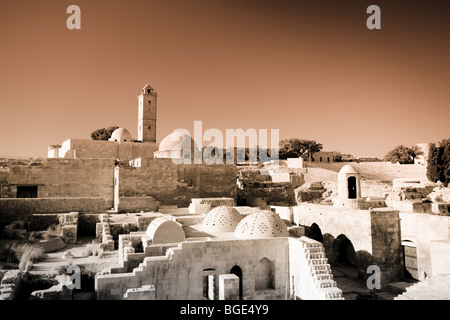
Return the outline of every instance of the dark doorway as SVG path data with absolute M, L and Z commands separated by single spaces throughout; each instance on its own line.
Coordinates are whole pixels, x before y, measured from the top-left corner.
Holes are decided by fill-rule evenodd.
M 17 198 L 37 198 L 38 192 L 38 186 L 17 186 Z
M 243 298 L 243 289 L 242 282 L 243 284 L 242 277 L 242 271 L 240 267 L 236 265 L 230 270 L 230 274 L 234 274 L 239 277 L 239 299 L 242 300 Z
M 323 236 L 320 227 L 315 223 L 314 223 L 306 230 L 305 234 L 306 236 L 312 239 L 320 242 L 323 243 Z
M 336 265 L 341 265 L 354 266 L 356 267 L 358 265 L 355 250 L 352 243 L 345 235 L 342 234 L 337 237 L 333 243 L 333 248 L 335 260 Z
M 348 198 L 351 199 L 356 199 L 357 197 L 356 179 L 356 177 L 352 176 L 348 178 Z

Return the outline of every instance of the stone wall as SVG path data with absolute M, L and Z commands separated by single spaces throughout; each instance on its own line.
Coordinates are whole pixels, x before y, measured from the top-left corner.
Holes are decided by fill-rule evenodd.
M 377 209 L 370 211 L 371 215 L 371 225 L 372 251 L 372 255 L 374 259 L 373 263 L 380 267 L 381 271 L 381 284 L 386 283 L 394 279 L 400 279 L 403 275 L 403 252 L 401 244 L 401 230 L 399 212 L 391 209 Z M 367 277 L 366 271 L 368 266 L 372 264 L 372 261 L 367 261 L 365 265 L 362 266 L 364 270 L 364 275 L 359 275 L 363 278 Z
M 11 221 L 31 213 L 49 213 L 75 211 L 82 213 L 101 213 L 113 207 L 114 187 L 114 171 L 115 163 L 114 159 L 48 159 L 36 161 L 0 160 L 0 219 L 5 219 Z M 120 210 L 129 212 L 158 210 L 158 203 L 188 207 L 192 198 L 230 197 L 234 199 L 236 194 L 236 165 L 175 165 L 171 159 L 140 159 L 140 167 L 130 167 L 127 161 L 120 165 L 119 184 Z M 17 198 L 17 186 L 37 186 L 37 198 Z M 145 145 L 140 149 L 145 150 Z
M 152 211 L 157 211 L 159 207 L 159 202 L 152 197 L 119 197 L 119 213 L 130 212 L 130 213 L 143 211 L 147 212 Z
M 430 242 L 431 247 L 430 251 L 431 255 L 432 275 L 445 274 L 450 274 L 450 239 L 446 240 L 439 240 Z
M 399 236 L 400 232 L 400 223 L 398 215 L 398 211 L 381 208 L 370 210 L 362 210 L 343 208 L 338 208 L 331 206 L 306 203 L 302 203 L 293 208 L 293 222 L 302 226 L 309 227 L 314 223 L 318 225 L 323 236 L 323 242 L 328 259 L 332 262 L 337 254 L 334 245 L 335 241 L 343 235 L 349 239 L 354 248 L 356 255 L 358 267 L 359 279 L 364 280 L 368 275 L 366 273 L 368 265 L 375 264 L 380 266 L 382 273 L 381 281 L 384 286 L 388 281 L 397 280 L 401 275 L 402 269 L 402 256 Z
M 42 161 L 29 163 L 17 162 L 10 162 L 7 166 L 2 168 L 2 173 L 0 179 L 0 184 L 2 184 L 0 198 L 16 198 L 17 194 L 17 186 L 24 185 L 38 186 L 38 198 L 59 198 L 82 197 L 103 197 L 108 201 L 112 201 L 113 197 L 113 177 L 114 159 L 47 159 Z
M 151 196 L 164 205 L 190 206 L 191 198 L 224 197 L 235 197 L 236 181 L 236 170 L 234 165 L 175 165 L 171 159 L 141 159 L 141 167 L 131 167 L 127 165 L 121 165 L 119 173 L 119 184 L 120 188 L 119 193 L 121 197 L 136 197 Z
M 450 217 L 431 214 L 419 213 L 414 213 L 400 212 L 401 230 L 401 237 L 402 241 L 411 241 L 416 246 L 417 254 L 417 261 L 419 277 L 419 280 L 424 280 L 425 274 L 429 276 L 433 274 L 431 247 L 433 241 L 444 240 L 448 240 L 450 235 Z M 438 261 L 435 258 L 434 261 Z
M 85 198 L 82 197 L 78 198 L 26 198 L 4 199 L 0 199 L 0 221 L 11 221 L 17 219 L 22 219 L 32 214 L 41 213 L 59 213 L 75 211 L 85 213 L 95 213 L 104 212 L 111 207 L 112 203 L 100 197 L 94 198 Z

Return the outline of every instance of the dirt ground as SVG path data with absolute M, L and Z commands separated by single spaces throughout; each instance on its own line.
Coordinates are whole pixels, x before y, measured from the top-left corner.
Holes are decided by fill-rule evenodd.
M 84 257 L 83 252 L 92 241 L 94 237 L 83 237 L 78 239 L 77 244 L 72 245 L 68 245 L 64 248 L 55 252 L 47 253 L 47 258 L 34 264 L 32 269 L 30 271 L 31 274 L 51 274 L 58 273 L 61 267 L 66 267 L 70 265 L 89 265 L 89 270 L 99 272 L 108 267 L 118 263 L 118 251 L 116 250 L 112 252 L 104 252 L 103 257 L 93 256 Z M 69 251 L 73 254 L 73 259 L 63 259 L 63 253 Z

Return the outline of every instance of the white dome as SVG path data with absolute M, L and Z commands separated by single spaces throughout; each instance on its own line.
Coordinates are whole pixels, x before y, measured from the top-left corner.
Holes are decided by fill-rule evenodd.
M 107 140 L 112 141 L 127 142 L 131 142 L 132 140 L 131 134 L 130 133 L 127 129 L 123 128 L 117 128 L 112 134 L 110 139 Z
M 346 165 L 344 166 L 343 166 L 339 172 L 339 174 L 358 174 L 358 172 L 350 165 Z
M 184 241 L 186 239 L 185 234 L 181 226 L 176 222 L 163 217 L 158 217 L 151 222 L 148 227 L 146 231 L 147 237 L 151 240 L 153 244 L 162 243 L 175 243 Z
M 182 130 L 176 130 L 164 138 L 161 142 L 159 146 L 159 151 L 163 151 L 182 150 L 182 149 L 186 150 L 193 149 L 193 148 L 198 149 L 197 145 L 191 136 Z
M 233 232 L 243 217 L 235 208 L 228 206 L 220 206 L 212 209 L 205 217 L 202 224 L 202 230 L 209 232 Z
M 271 211 L 267 210 L 262 210 L 251 214 L 242 219 L 236 228 L 234 235 L 239 238 L 246 239 L 254 239 L 270 237 L 287 237 L 288 233 L 286 225 L 282 219 L 275 213 Z

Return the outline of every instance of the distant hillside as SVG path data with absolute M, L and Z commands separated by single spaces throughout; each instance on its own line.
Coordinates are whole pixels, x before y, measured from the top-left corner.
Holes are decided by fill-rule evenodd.
M 389 162 L 344 162 L 326 163 L 308 162 L 304 165 L 309 168 L 319 168 L 328 170 L 338 173 L 343 166 L 348 164 L 350 165 L 361 174 L 361 178 L 386 182 L 390 182 L 394 179 L 403 178 L 426 178 L 426 166 L 415 164 L 407 165 L 393 164 Z

